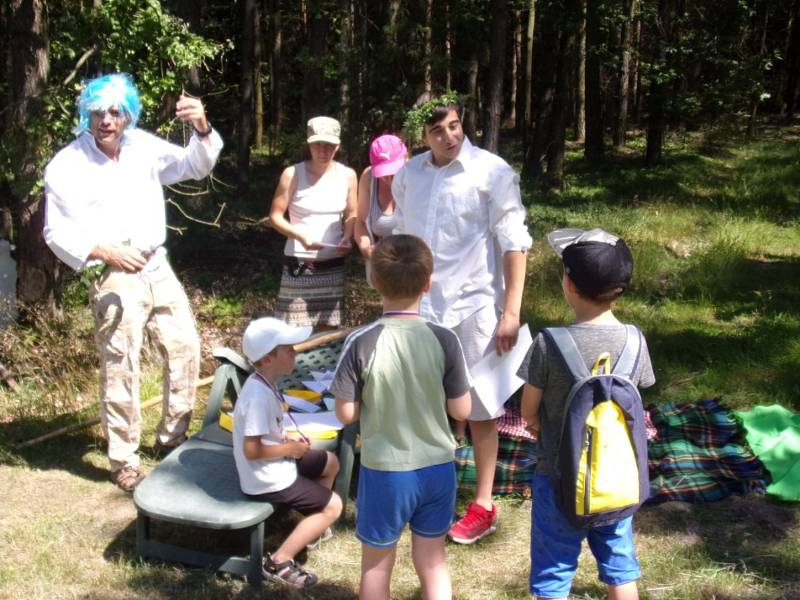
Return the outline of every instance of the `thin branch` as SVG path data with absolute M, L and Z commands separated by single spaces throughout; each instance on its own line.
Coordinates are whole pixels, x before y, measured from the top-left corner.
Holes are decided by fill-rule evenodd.
M 222 214 L 226 207 L 226 203 L 221 204 L 219 212 L 213 222 L 205 221 L 191 216 L 183 209 L 181 205 L 169 198 L 166 201 L 176 207 L 183 217 L 191 221 L 210 226 L 220 228 L 219 222 Z M 179 231 L 178 227 L 173 230 Z
M 85 51 L 79 58 L 74 67 L 71 73 L 63 80 L 62 85 L 66 85 L 72 81 L 76 77 L 77 73 L 80 68 L 98 49 L 97 45 L 95 44 Z

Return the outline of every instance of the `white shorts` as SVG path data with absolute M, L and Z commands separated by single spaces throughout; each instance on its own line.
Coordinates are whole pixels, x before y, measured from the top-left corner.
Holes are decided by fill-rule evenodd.
M 499 317 L 494 305 L 487 305 L 480 309 L 452 328 L 460 341 L 467 365 L 470 369 L 488 354 L 495 351 L 495 341 L 494 336 Z M 468 420 L 473 421 L 485 421 L 495 419 L 503 415 L 505 411 L 501 406 L 495 414 L 490 414 L 479 400 L 473 387 L 471 391 L 472 399 L 472 408 Z

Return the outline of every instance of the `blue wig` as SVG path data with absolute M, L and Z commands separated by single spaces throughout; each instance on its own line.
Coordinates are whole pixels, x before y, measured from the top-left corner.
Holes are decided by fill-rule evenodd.
M 101 76 L 85 83 L 78 101 L 78 124 L 72 131 L 77 135 L 89 130 L 92 111 L 104 111 L 114 107 L 118 108 L 124 115 L 127 122 L 127 128 L 135 128 L 141 113 L 141 104 L 138 91 L 129 75 L 122 73 Z

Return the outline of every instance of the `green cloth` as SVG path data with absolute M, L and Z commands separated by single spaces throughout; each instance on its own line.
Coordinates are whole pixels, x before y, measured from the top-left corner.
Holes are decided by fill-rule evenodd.
M 800 500 L 800 413 L 794 413 L 779 405 L 758 406 L 749 411 L 737 411 L 737 416 L 741 419 L 746 432 L 746 438 L 752 449 L 772 475 L 772 484 L 767 487 L 767 492 L 785 500 L 795 501 Z

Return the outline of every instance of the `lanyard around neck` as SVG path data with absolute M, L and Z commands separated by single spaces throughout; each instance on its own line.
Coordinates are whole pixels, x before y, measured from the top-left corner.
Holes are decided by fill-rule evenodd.
M 276 399 L 280 403 L 282 411 L 283 410 L 283 405 L 281 399 L 282 395 L 274 384 L 257 372 L 253 372 L 254 376 L 267 386 L 273 393 Z M 288 409 L 283 412 L 287 415 L 301 437 L 303 441 L 304 441 L 310 445 L 311 443 L 310 439 L 302 433 L 298 424 Z

